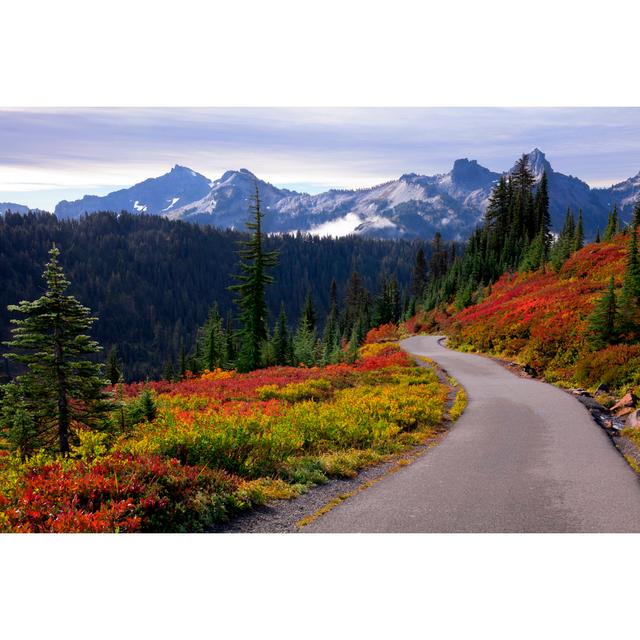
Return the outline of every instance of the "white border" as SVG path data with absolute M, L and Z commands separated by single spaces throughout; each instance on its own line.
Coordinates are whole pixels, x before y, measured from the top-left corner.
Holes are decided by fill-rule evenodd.
M 0 103 L 4 106 L 227 106 L 245 105 L 306 106 L 360 105 L 401 106 L 636 106 L 640 103 L 637 77 L 637 5 L 621 0 L 575 3 L 545 0 L 525 4 L 504 0 L 440 2 L 323 0 L 320 4 L 296 1 L 180 2 L 116 0 L 106 3 L 65 0 L 38 2 L 23 0 L 4 4 L 0 10 L 2 41 Z M 624 607 L 636 589 L 630 554 L 637 537 L 569 535 L 248 536 L 1 536 L 2 572 L 0 583 L 4 638 L 183 638 L 231 635 L 242 638 L 395 638 L 418 634 L 438 638 L 579 638 L 623 636 L 634 629 L 633 613 Z

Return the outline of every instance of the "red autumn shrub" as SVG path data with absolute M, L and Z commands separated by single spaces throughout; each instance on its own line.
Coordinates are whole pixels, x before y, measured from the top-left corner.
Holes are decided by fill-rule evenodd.
M 3 511 L 8 521 L 9 530 L 17 532 L 124 532 L 199 531 L 226 517 L 237 504 L 233 494 L 239 487 L 240 480 L 222 471 L 181 465 L 177 460 L 155 456 L 134 456 L 115 453 L 92 463 L 79 460 L 50 462 L 27 470 L 12 495 L 5 495 Z
M 569 379 L 576 376 L 584 383 L 600 380 L 605 373 L 605 360 L 609 357 L 612 368 L 620 368 L 611 354 L 600 356 L 587 355 L 588 349 L 585 339 L 587 320 L 595 301 L 605 288 L 611 273 L 619 287 L 624 273 L 628 238 L 620 234 L 610 242 L 589 245 L 572 256 L 557 273 L 551 270 L 520 274 L 505 274 L 492 286 L 490 294 L 482 301 L 453 315 L 450 320 L 441 316 L 433 322 L 448 331 L 454 344 L 471 346 L 479 350 L 496 353 L 515 358 L 554 379 Z M 603 368 L 597 373 L 588 371 L 591 357 L 596 364 L 601 357 Z M 605 374 L 623 379 L 629 375 L 620 373 Z M 578 371 L 576 362 L 582 362 Z
M 365 344 L 371 344 L 381 342 L 395 341 L 399 339 L 399 330 L 397 325 L 393 323 L 387 323 L 371 329 L 367 334 L 365 340 Z

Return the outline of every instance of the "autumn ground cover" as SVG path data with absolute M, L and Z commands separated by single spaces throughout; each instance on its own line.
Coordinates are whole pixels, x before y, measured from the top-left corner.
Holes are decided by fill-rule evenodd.
M 446 333 L 450 339 L 450 345 L 461 350 L 483 352 L 507 358 L 529 366 L 548 381 L 567 386 L 578 385 L 593 389 L 603 382 L 616 393 L 640 385 L 640 345 L 627 343 L 623 340 L 596 351 L 588 342 L 588 318 L 598 298 L 602 296 L 612 274 L 618 294 L 622 284 L 629 236 L 618 234 L 610 242 L 592 243 L 572 255 L 557 273 L 549 267 L 533 272 L 506 274 L 485 291 L 484 299 L 458 312 L 453 306 L 417 316 L 403 326 L 403 330 L 415 333 L 422 331 Z
M 364 345 L 355 363 L 310 368 L 274 367 L 245 374 L 217 371 L 179 381 L 128 385 L 114 390 L 124 403 L 112 418 L 112 427 L 102 432 L 85 431 L 70 457 L 62 459 L 41 454 L 24 461 L 7 453 L 0 458 L 0 531 L 48 532 L 77 531 L 97 532 L 170 531 L 201 531 L 239 511 L 273 498 L 290 498 L 332 477 L 352 477 L 361 468 L 430 438 L 441 428 L 448 390 L 431 369 L 416 366 L 396 345 L 382 342 Z M 126 410 L 131 415 L 142 394 L 152 394 L 156 415 L 135 421 L 118 418 Z

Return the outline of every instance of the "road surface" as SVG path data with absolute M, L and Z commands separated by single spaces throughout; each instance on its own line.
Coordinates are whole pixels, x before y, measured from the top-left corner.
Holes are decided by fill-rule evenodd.
M 401 344 L 406 351 L 434 359 L 466 388 L 469 398 L 467 409 L 442 442 L 412 464 L 351 497 L 302 530 L 309 532 L 640 532 L 640 482 L 603 430 L 595 424 L 588 412 L 575 398 L 555 387 L 538 381 L 520 378 L 490 359 L 445 349 L 434 336 L 409 338 Z

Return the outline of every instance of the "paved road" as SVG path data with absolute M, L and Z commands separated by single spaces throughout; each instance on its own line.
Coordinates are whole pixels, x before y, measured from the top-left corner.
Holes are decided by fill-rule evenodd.
M 449 350 L 440 345 L 437 337 L 412 337 L 401 344 L 410 353 L 432 357 L 466 388 L 470 399 L 466 411 L 441 443 L 415 462 L 347 500 L 303 530 L 311 532 L 640 532 L 640 482 L 605 434 L 593 421 L 584 407 L 570 395 L 548 384 L 517 377 L 490 359 Z

